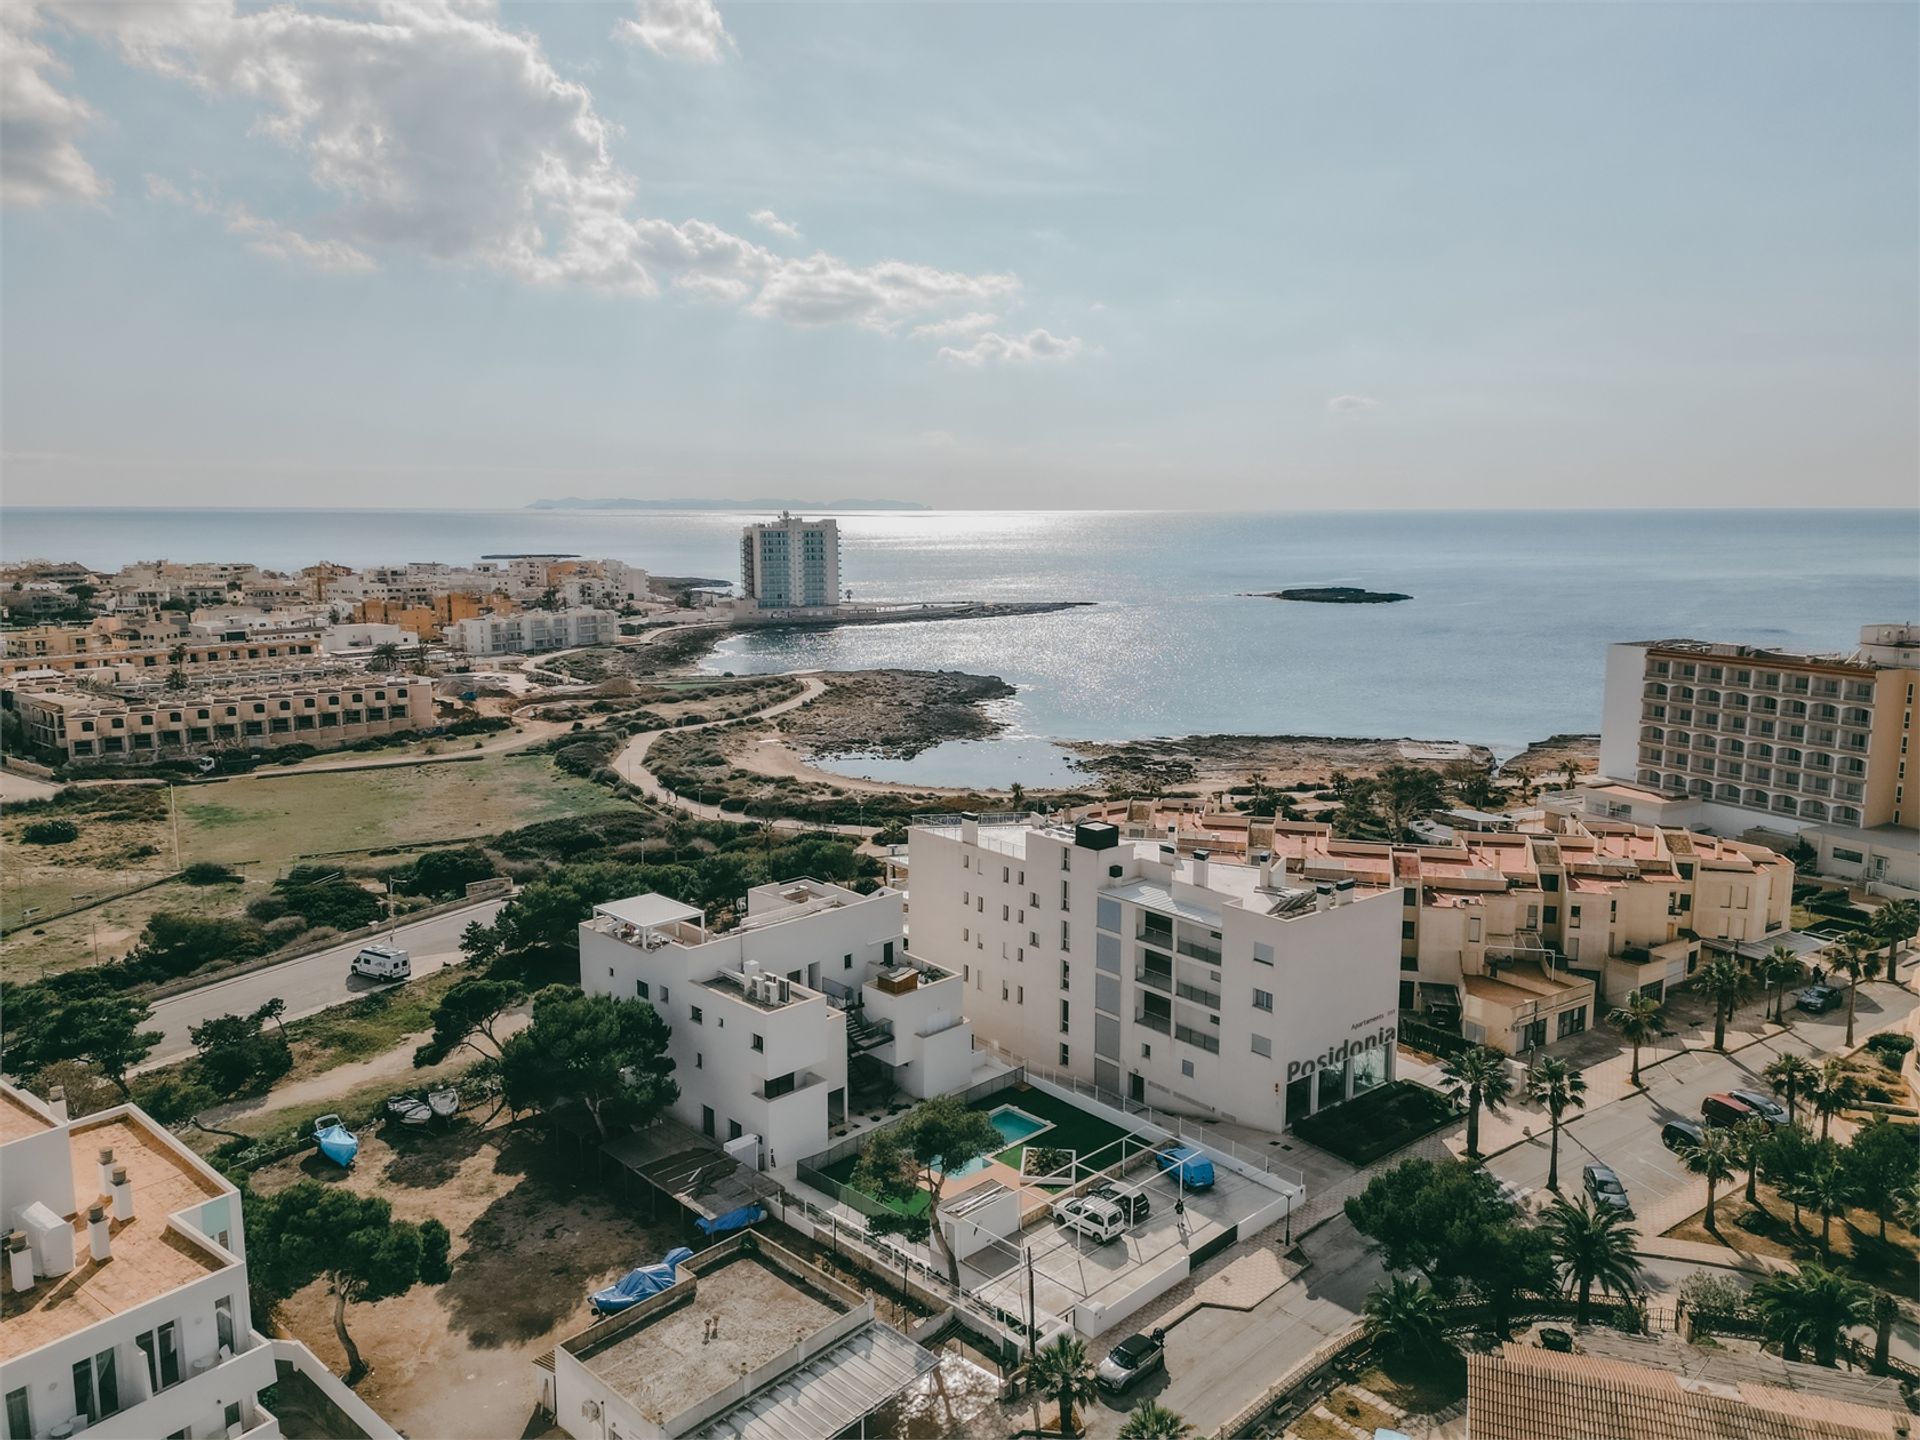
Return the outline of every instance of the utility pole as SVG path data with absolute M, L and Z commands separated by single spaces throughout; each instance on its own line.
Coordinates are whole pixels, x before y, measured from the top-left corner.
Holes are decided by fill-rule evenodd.
M 177 873 L 181 868 L 181 859 L 177 809 L 174 785 L 168 784 L 168 801 L 172 840 L 174 866 Z
M 1029 1364 L 1036 1358 L 1037 1334 L 1037 1314 L 1035 1298 L 1035 1282 L 1031 1247 L 1024 1247 L 1027 1273 L 1028 1324 L 1027 1329 Z

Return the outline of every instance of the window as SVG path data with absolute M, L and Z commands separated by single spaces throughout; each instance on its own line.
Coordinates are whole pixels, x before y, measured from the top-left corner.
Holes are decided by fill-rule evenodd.
M 1065 990 L 1070 989 L 1070 963 L 1063 960 L 1060 964 L 1060 989 Z
M 729 1141 L 741 1139 L 744 1132 L 741 1124 L 735 1120 L 729 1120 L 728 1124 L 729 1136 Z
M 1252 1053 L 1259 1056 L 1270 1058 L 1272 1053 L 1271 1040 L 1267 1037 L 1256 1035 L 1251 1036 L 1251 1045 Z
M 793 1092 L 795 1085 L 795 1076 L 792 1071 L 781 1076 L 769 1078 L 765 1086 L 765 1098 L 769 1099 L 778 1098 Z
M 663 1004 L 669 1001 L 670 995 L 668 987 L 663 984 L 661 990 L 660 999 Z
M 1070 1053 L 1068 1044 L 1063 1042 L 1059 1046 L 1059 1066 L 1064 1069 L 1070 1065 Z
M 226 1403 L 223 1413 L 223 1422 L 226 1430 L 229 1434 L 238 1426 L 242 1426 L 243 1420 L 242 1405 L 237 1401 Z
M 1068 921 L 1064 920 L 1061 922 L 1060 943 L 1059 948 L 1063 951 L 1070 951 L 1070 926 Z
M 1542 890 L 1548 893 L 1553 893 L 1558 891 L 1560 887 L 1559 875 L 1544 872 L 1540 877 Z
M 1002 992 L 1002 1001 L 1005 1002 L 1010 999 L 1010 987 L 1008 983 L 1003 981 L 1001 988 Z
M 843 956 L 843 970 L 850 970 L 853 963 L 853 957 L 851 953 L 848 953 Z
M 220 1297 L 215 1303 L 216 1333 L 217 1345 L 232 1353 L 236 1344 L 236 1329 L 234 1319 L 233 1303 L 231 1297 Z
M 1253 1005 L 1256 1010 L 1272 1012 L 1273 1007 L 1273 995 L 1269 992 L 1256 988 L 1253 991 Z
M 1587 1021 L 1587 1009 L 1584 1005 L 1561 1012 L 1557 1018 L 1557 1028 L 1558 1038 L 1564 1038 L 1585 1031 Z
M 1570 928 L 1579 928 L 1581 915 L 1581 905 L 1571 905 L 1569 909 L 1569 915 L 1568 924 Z
M 690 1019 L 693 1024 L 703 1024 L 703 1009 L 699 1006 L 690 1006 Z
M 696 1052 L 695 1061 L 695 1069 L 704 1069 L 703 1052 Z
M 83 1359 L 72 1366 L 75 1411 L 88 1417 L 89 1423 L 95 1423 L 120 1410 L 115 1352 L 108 1348 L 89 1360 Z
M 151 1390 L 156 1393 L 179 1382 L 181 1374 L 177 1323 L 168 1322 L 151 1331 L 143 1332 L 136 1336 L 136 1344 L 145 1358 Z
M 751 1049 L 755 1052 L 764 1052 L 764 1039 L 762 1035 L 758 1033 L 754 1033 L 751 1037 Z
M 1253 947 L 1253 958 L 1256 963 L 1272 966 L 1275 962 L 1274 957 L 1274 950 L 1271 945 L 1263 942 L 1256 942 Z
M 1401 940 L 1410 941 L 1416 939 L 1416 923 L 1412 920 L 1404 920 L 1401 924 Z
M 1419 967 L 1419 962 L 1417 954 L 1412 955 L 1403 955 L 1400 959 L 1400 970 L 1405 971 L 1417 971 Z
M 22 1387 L 6 1393 L 6 1423 L 8 1440 L 31 1440 L 33 1433 L 28 1388 Z
M 1181 1060 L 1181 1073 L 1184 1078 L 1193 1078 L 1195 1074 L 1194 1063 L 1190 1060 Z
M 1024 986 L 1018 986 L 1016 989 L 1016 1003 L 1024 1005 Z
M 1069 1029 L 1069 1007 L 1071 1003 L 1063 998 L 1060 1002 L 1060 1018 L 1059 1027 L 1062 1033 L 1067 1033 Z
M 1544 907 L 1543 917 L 1546 924 L 1551 925 L 1558 923 L 1559 915 L 1559 907 L 1555 904 Z
M 703 1105 L 701 1109 L 702 1113 L 702 1133 L 711 1139 L 715 1134 L 715 1113 L 712 1107 Z
M 1150 1044 L 1143 1043 L 1140 1047 L 1141 1059 L 1151 1059 L 1152 1053 Z
M 636 980 L 636 993 L 639 998 L 646 999 L 650 998 L 650 988 L 649 983 L 644 980 Z

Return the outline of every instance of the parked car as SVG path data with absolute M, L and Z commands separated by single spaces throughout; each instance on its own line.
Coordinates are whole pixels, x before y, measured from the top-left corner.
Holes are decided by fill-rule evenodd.
M 1151 1214 L 1151 1201 L 1143 1191 L 1125 1188 L 1109 1180 L 1096 1185 L 1088 1192 L 1091 1196 L 1107 1200 L 1120 1207 L 1127 1217 L 1129 1224 L 1138 1224 Z
M 1750 1089 L 1737 1089 L 1727 1092 L 1754 1110 L 1771 1125 L 1778 1127 L 1786 1126 L 1790 1121 L 1786 1107 L 1770 1094 Z
M 1155 1158 L 1162 1172 L 1177 1175 L 1180 1184 L 1186 1190 L 1194 1191 L 1209 1189 L 1215 1182 L 1215 1171 L 1211 1160 L 1195 1147 L 1179 1146 L 1157 1152 Z
M 401 981 L 409 979 L 411 974 L 410 952 L 385 943 L 375 943 L 362 947 L 351 963 L 351 970 L 353 974 L 375 979 Z
M 1064 1202 L 1055 1207 L 1055 1219 L 1063 1225 L 1101 1245 L 1122 1236 L 1127 1228 L 1126 1217 L 1116 1204 L 1096 1197 L 1087 1196 Z
M 1597 1208 L 1610 1208 L 1630 1217 L 1634 1213 L 1624 1185 L 1609 1167 L 1597 1163 L 1586 1165 L 1583 1170 L 1583 1182 L 1586 1192 Z
M 1710 1125 L 1733 1125 L 1757 1116 L 1757 1111 L 1729 1092 L 1717 1092 L 1708 1095 L 1702 1100 L 1701 1112 L 1703 1121 Z
M 1796 1009 L 1819 1015 L 1838 1005 L 1843 997 L 1838 989 L 1822 984 L 1815 984 L 1802 989 L 1796 997 Z
M 1661 1136 L 1663 1144 L 1670 1150 L 1678 1152 L 1698 1147 L 1704 1140 L 1704 1129 L 1700 1124 L 1687 1120 L 1673 1120 L 1664 1125 Z
M 1114 1347 L 1096 1368 L 1096 1380 L 1101 1388 L 1115 1394 L 1123 1393 L 1139 1380 L 1156 1370 L 1165 1370 L 1164 1330 L 1156 1329 L 1150 1334 L 1132 1334 Z

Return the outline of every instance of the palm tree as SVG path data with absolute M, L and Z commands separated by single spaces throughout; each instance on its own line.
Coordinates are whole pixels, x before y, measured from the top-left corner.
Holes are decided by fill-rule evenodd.
M 1879 1376 L 1890 1374 L 1890 1345 L 1892 1326 L 1902 1313 L 1897 1298 L 1885 1290 L 1874 1289 L 1871 1302 L 1871 1321 L 1875 1330 L 1875 1344 L 1872 1371 Z
M 1726 1131 L 1718 1127 L 1710 1127 L 1705 1130 L 1699 1143 L 1688 1147 L 1681 1154 L 1689 1170 L 1706 1178 L 1708 1187 L 1705 1215 L 1705 1229 L 1717 1236 L 1716 1204 L 1718 1184 L 1732 1176 L 1739 1167 L 1730 1137 Z
M 185 691 L 189 685 L 189 678 L 185 667 L 189 656 L 188 647 L 183 643 L 177 643 L 169 649 L 169 661 L 171 668 L 165 682 L 165 688 L 170 691 Z
M 1846 1047 L 1851 1048 L 1855 1041 L 1855 1011 L 1858 985 L 1863 978 L 1872 979 L 1880 971 L 1880 958 L 1876 939 L 1867 933 L 1857 931 L 1848 933 L 1840 942 L 1831 967 L 1836 972 L 1844 972 L 1848 977 Z
M 1829 1138 L 1832 1118 L 1851 1104 L 1855 1097 L 1856 1081 L 1839 1056 L 1828 1056 L 1806 1088 L 1809 1105 L 1821 1116 L 1821 1137 L 1823 1141 Z
M 1747 1172 L 1745 1198 L 1750 1205 L 1758 1205 L 1757 1180 L 1766 1146 L 1773 1140 L 1774 1128 L 1764 1119 L 1755 1114 L 1738 1123 L 1727 1132 L 1738 1166 Z
M 1426 1283 L 1394 1275 L 1370 1292 L 1364 1304 L 1362 1326 L 1369 1340 L 1378 1349 L 1405 1359 L 1431 1359 L 1441 1354 L 1446 1348 L 1445 1310 L 1437 1293 Z
M 1624 1297 L 1639 1291 L 1640 1264 L 1635 1257 L 1636 1232 L 1622 1211 L 1610 1206 L 1596 1209 L 1584 1197 L 1577 1205 L 1557 1198 L 1543 1221 L 1562 1283 L 1576 1288 L 1578 1301 L 1576 1323 L 1584 1325 L 1588 1320 L 1592 1285 L 1598 1283 L 1604 1292 Z
M 1118 1431 L 1119 1440 L 1184 1440 L 1193 1433 L 1195 1427 L 1176 1412 L 1149 1398 L 1136 1406 Z
M 1762 976 L 1774 998 L 1774 1018 L 1777 1023 L 1786 1024 L 1784 1001 L 1788 989 L 1802 975 L 1803 967 L 1798 956 L 1784 945 L 1775 945 L 1764 963 Z
M 1884 904 L 1872 919 L 1872 933 L 1886 944 L 1885 970 L 1890 977 L 1894 975 L 1898 944 L 1920 932 L 1920 903 L 1911 900 L 1897 899 Z
M 1630 1085 L 1640 1088 L 1640 1054 L 1642 1045 L 1654 1041 L 1666 1032 L 1663 1003 L 1658 999 L 1637 990 L 1630 994 L 1623 1005 L 1612 1009 L 1607 1018 L 1607 1023 L 1631 1043 L 1633 1056 Z
M 1817 1364 L 1834 1366 L 1847 1327 L 1872 1319 L 1870 1287 L 1819 1265 L 1809 1265 L 1797 1271 L 1768 1275 L 1755 1284 L 1751 1298 L 1767 1336 L 1780 1342 L 1784 1360 L 1799 1361 L 1802 1345 L 1811 1347 Z
M 1693 984 L 1696 991 L 1713 999 L 1715 1006 L 1713 1049 L 1724 1052 L 1726 1027 L 1747 984 L 1747 975 L 1730 956 L 1718 955 L 1703 965 L 1693 977 Z
M 387 642 L 373 647 L 368 662 L 368 669 L 375 671 L 390 671 L 398 665 L 400 658 L 400 648 L 397 643 Z
M 1793 1198 L 1795 1203 L 1813 1211 L 1822 1218 L 1821 1249 L 1823 1262 L 1830 1258 L 1830 1231 L 1832 1218 L 1847 1211 L 1858 1195 L 1852 1178 L 1837 1153 L 1829 1151 L 1822 1154 L 1794 1185 Z
M 1024 807 L 1025 790 L 1023 785 L 1017 781 L 1010 784 L 1009 791 L 1011 809 L 1016 812 L 1022 811 Z
M 1062 1434 L 1077 1434 L 1073 1421 L 1074 1410 L 1082 1402 L 1094 1398 L 1094 1370 L 1084 1343 L 1076 1335 L 1064 1335 L 1037 1353 L 1031 1363 L 1035 1384 L 1055 1397 L 1059 1407 L 1059 1427 Z
M 1513 1092 L 1514 1082 L 1505 1056 L 1493 1048 L 1481 1045 L 1450 1057 L 1445 1063 L 1444 1072 L 1450 1082 L 1449 1093 L 1456 1099 L 1464 1095 L 1468 1108 L 1467 1149 L 1469 1157 L 1478 1158 L 1479 1109 L 1484 1105 L 1489 1112 L 1498 1112 Z
M 1558 1192 L 1558 1138 L 1563 1113 L 1569 1109 L 1584 1108 L 1586 1084 L 1584 1076 L 1558 1057 L 1547 1056 L 1537 1061 L 1526 1073 L 1526 1092 L 1529 1099 L 1546 1107 L 1550 1117 L 1550 1160 L 1548 1188 Z
M 1775 1092 L 1783 1096 L 1787 1106 L 1790 1124 L 1797 1120 L 1797 1105 L 1799 1097 L 1816 1078 L 1817 1072 L 1807 1059 L 1797 1054 L 1787 1053 L 1776 1058 L 1765 1067 L 1763 1074 Z

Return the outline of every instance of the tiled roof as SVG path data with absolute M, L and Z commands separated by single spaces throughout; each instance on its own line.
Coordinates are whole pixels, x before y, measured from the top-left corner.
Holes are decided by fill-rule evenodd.
M 1671 1372 L 1592 1355 L 1563 1354 L 1510 1343 L 1500 1353 L 1468 1356 L 1468 1424 L 1473 1440 L 1904 1440 L 1911 1432 L 1912 1415 L 1756 1384 L 1689 1386 Z

